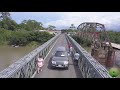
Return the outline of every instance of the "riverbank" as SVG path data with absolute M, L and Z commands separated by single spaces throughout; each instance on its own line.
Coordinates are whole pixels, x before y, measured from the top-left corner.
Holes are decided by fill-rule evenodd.
M 0 49 L 1 47 L 4 48 L 4 47 L 7 48 L 5 47 L 9 48 L 14 47 L 12 48 L 24 47 L 22 48 L 26 47 L 25 48 L 31 47 L 29 48 L 33 47 L 34 48 L 40 46 L 41 44 L 37 42 L 31 41 L 33 42 L 31 42 L 28 44 L 24 46 L 14 45 L 8 45 L 7 43 L 3 44 L 0 44 Z
M 38 44 L 37 45 L 45 43 L 47 41 L 53 37 L 54 37 L 54 35 L 47 32 L 40 32 L 36 31 L 38 32 L 32 31 L 16 31 L 4 30 L 0 30 L 0 45 L 4 45 L 17 46 L 24 46 L 28 45 L 29 46 L 30 44 L 30 47 L 32 43 L 32 45 L 36 44 L 34 45 Z

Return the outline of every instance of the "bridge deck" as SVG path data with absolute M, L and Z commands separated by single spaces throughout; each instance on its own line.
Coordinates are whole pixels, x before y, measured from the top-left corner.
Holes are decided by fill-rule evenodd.
M 64 34 L 62 34 L 58 39 L 55 45 L 51 51 L 48 55 L 46 59 L 45 58 L 44 68 L 43 66 L 43 71 L 38 74 L 36 74 L 34 78 L 82 78 L 82 76 L 79 70 L 78 71 L 78 67 L 75 67 L 73 64 L 71 57 L 69 57 L 70 61 L 69 69 L 68 70 L 60 69 L 55 68 L 57 69 L 51 69 L 50 66 L 50 58 L 52 54 L 58 46 L 65 46 L 68 52 L 68 50 L 67 41 Z

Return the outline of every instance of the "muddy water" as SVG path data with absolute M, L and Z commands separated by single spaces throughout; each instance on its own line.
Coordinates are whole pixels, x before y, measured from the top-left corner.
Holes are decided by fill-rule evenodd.
M 36 48 L 37 47 L 19 47 L 15 48 L 15 47 L 4 46 L 0 46 L 0 71 L 1 71 L 6 68 L 10 65 L 18 60 L 30 52 Z

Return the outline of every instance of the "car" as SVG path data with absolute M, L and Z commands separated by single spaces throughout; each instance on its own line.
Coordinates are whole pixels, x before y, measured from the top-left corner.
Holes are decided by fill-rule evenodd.
M 61 46 L 59 47 L 58 47 L 52 57 L 51 64 L 51 68 L 57 67 L 61 68 L 65 68 L 68 69 L 69 67 L 69 63 L 68 54 L 65 47 Z

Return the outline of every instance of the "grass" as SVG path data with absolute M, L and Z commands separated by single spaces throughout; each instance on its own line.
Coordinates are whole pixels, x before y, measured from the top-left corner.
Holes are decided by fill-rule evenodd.
M 25 46 L 28 47 L 38 47 L 40 44 L 37 42 L 33 41 L 31 42 L 27 45 Z
M 91 53 L 91 47 L 82 47 L 89 53 Z

